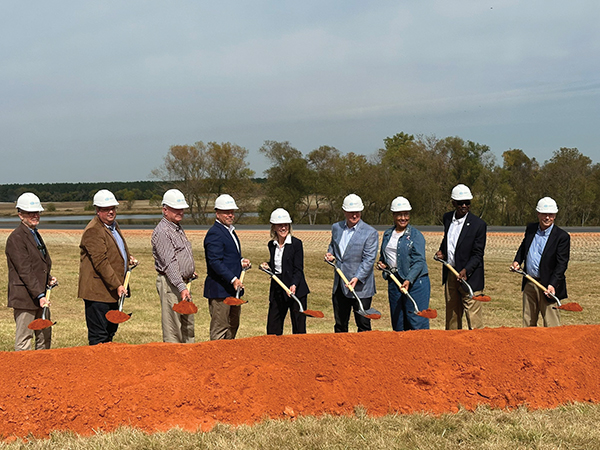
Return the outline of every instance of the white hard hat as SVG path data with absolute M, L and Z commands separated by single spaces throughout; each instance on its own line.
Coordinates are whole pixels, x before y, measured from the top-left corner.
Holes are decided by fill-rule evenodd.
M 390 210 L 393 212 L 409 211 L 413 210 L 412 209 L 410 202 L 405 197 L 399 196 L 392 201 Z
M 556 214 L 558 212 L 558 208 L 556 202 L 552 198 L 548 197 L 544 197 L 538 201 L 536 209 L 537 212 L 542 213 Z
M 347 212 L 359 212 L 363 211 L 364 207 L 363 203 L 361 199 L 358 195 L 354 194 L 350 194 L 343 199 L 342 209 Z
M 276 208 L 272 213 L 270 217 L 270 223 L 273 224 L 291 224 L 292 220 L 289 214 L 285 209 L 281 208 Z
M 163 197 L 162 204 L 170 207 L 176 209 L 184 209 L 189 207 L 182 192 L 177 189 L 171 189 L 166 191 Z
M 462 184 L 459 184 L 453 188 L 452 191 L 451 196 L 452 200 L 460 201 L 463 200 L 472 200 L 473 198 L 472 194 L 470 190 L 466 185 Z
M 223 210 L 225 211 L 230 210 L 235 210 L 239 209 L 236 204 L 234 198 L 227 194 L 221 194 L 215 201 L 215 210 Z
M 102 189 L 97 192 L 94 196 L 93 201 L 93 205 L 97 207 L 107 207 L 120 205 L 119 204 L 114 195 L 110 190 Z
M 19 196 L 17 200 L 16 207 L 20 210 L 31 212 L 40 212 L 44 210 L 42 206 L 38 197 L 34 193 L 27 192 Z

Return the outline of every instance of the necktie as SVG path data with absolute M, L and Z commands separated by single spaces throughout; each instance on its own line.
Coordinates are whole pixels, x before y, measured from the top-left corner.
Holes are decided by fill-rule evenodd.
M 44 242 L 42 238 L 37 229 L 33 229 L 34 236 L 37 242 L 37 247 L 40 251 L 45 258 L 47 254 L 47 250 Z

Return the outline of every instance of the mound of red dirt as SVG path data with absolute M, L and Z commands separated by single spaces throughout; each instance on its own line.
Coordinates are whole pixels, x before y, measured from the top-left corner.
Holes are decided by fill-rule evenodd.
M 480 404 L 509 408 L 525 405 L 531 408 L 550 408 L 569 402 L 600 402 L 600 325 L 562 327 L 551 329 L 491 329 L 449 332 L 445 331 L 381 332 L 339 335 L 266 336 L 232 341 L 205 342 L 191 345 L 161 343 L 141 345 L 110 344 L 44 351 L 0 353 L 0 435 L 5 439 L 15 436 L 46 436 L 53 430 L 69 430 L 86 435 L 98 430 L 112 430 L 121 425 L 135 426 L 151 432 L 177 427 L 189 430 L 210 429 L 216 421 L 233 424 L 252 423 L 268 417 L 276 418 L 326 414 L 352 414 L 356 405 L 362 405 L 372 415 L 426 411 L 437 413 L 457 411 L 460 405 L 471 409 Z

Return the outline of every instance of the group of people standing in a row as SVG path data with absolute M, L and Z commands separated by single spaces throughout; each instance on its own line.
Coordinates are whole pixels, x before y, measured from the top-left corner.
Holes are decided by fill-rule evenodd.
M 336 270 L 333 286 L 332 299 L 336 332 L 347 332 L 352 311 L 359 332 L 371 330 L 371 320 L 361 313 L 355 293 L 366 311 L 370 308 L 375 289 L 374 268 L 376 263 L 388 280 L 388 293 L 392 326 L 395 331 L 429 329 L 429 319 L 416 314 L 413 299 L 419 311 L 429 308 L 430 286 L 423 234 L 410 224 L 411 205 L 408 199 L 399 196 L 390 203 L 394 225 L 384 232 L 378 258 L 378 232 L 362 220 L 363 202 L 356 194 L 349 194 L 342 203 L 345 219 L 332 225 L 331 239 L 325 258 L 336 265 L 348 280 L 347 285 Z M 94 195 L 95 216 L 86 227 L 81 238 L 78 297 L 84 300 L 89 345 L 111 342 L 119 326 L 107 320 L 106 313 L 118 309 L 118 299 L 128 291 L 125 281 L 130 265 L 135 263 L 116 220 L 118 201 L 109 190 L 100 190 Z M 43 208 L 37 196 L 30 192 L 20 195 L 16 205 L 21 223 L 8 238 L 6 248 L 9 273 L 8 306 L 14 309 L 16 328 L 15 350 L 29 350 L 35 335 L 35 349 L 51 348 L 51 328 L 33 331 L 27 325 L 40 317 L 49 304 L 45 289 L 57 282 L 51 274 L 52 262 L 47 248 L 37 229 Z M 466 185 L 458 185 L 451 191 L 453 210 L 443 215 L 444 236 L 436 256 L 456 269 L 458 278 L 443 268 L 446 306 L 446 329 L 483 328 L 481 303 L 474 299 L 484 289 L 484 259 L 487 225 L 482 219 L 470 213 L 471 191 Z M 537 204 L 538 222 L 528 225 L 511 267 L 524 271 L 548 288 L 545 292 L 523 278 L 523 326 L 536 326 L 540 313 L 545 327 L 560 325 L 559 311 L 553 308 L 549 293 L 563 299 L 567 297 L 565 277 L 570 253 L 570 236 L 553 224 L 558 210 L 555 201 L 545 196 Z M 197 276 L 191 244 L 180 224 L 188 205 L 183 194 L 176 188 L 164 193 L 162 204 L 163 217 L 153 232 L 151 241 L 157 274 L 156 287 L 161 303 L 163 342 L 194 343 L 194 315 L 179 314 L 172 309 L 176 303 L 192 299 L 187 284 Z M 208 300 L 210 316 L 210 340 L 234 339 L 239 328 L 241 306 L 228 304 L 225 300 L 243 293 L 243 271 L 251 267 L 251 262 L 242 256 L 241 244 L 233 226 L 237 205 L 231 195 L 223 194 L 215 200 L 215 222 L 205 235 L 204 244 L 207 274 L 204 284 L 204 295 Z M 309 290 L 304 274 L 304 257 L 302 241 L 292 235 L 292 221 L 288 212 L 278 207 L 271 215 L 271 235 L 268 267 L 290 290 L 306 310 Z M 290 312 L 293 333 L 306 333 L 306 317 L 282 287 L 271 281 L 266 334 L 282 335 L 286 316 Z M 470 296 L 461 284 L 461 278 L 471 286 L 474 295 Z M 390 272 L 398 279 L 401 287 L 389 279 Z

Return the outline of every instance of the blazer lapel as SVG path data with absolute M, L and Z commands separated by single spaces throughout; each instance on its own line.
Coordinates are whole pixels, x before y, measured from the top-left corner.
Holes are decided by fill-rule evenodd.
M 555 241 L 557 237 L 556 233 L 556 229 L 553 225 L 553 227 L 551 231 L 541 256 L 540 259 L 540 265 L 549 248 L 553 248 L 554 241 Z
M 470 232 L 471 222 L 470 217 L 470 213 L 467 213 L 466 217 L 465 218 L 465 223 L 464 223 L 459 236 L 456 244 L 456 248 L 459 248 L 461 243 L 465 236 L 469 234 Z

